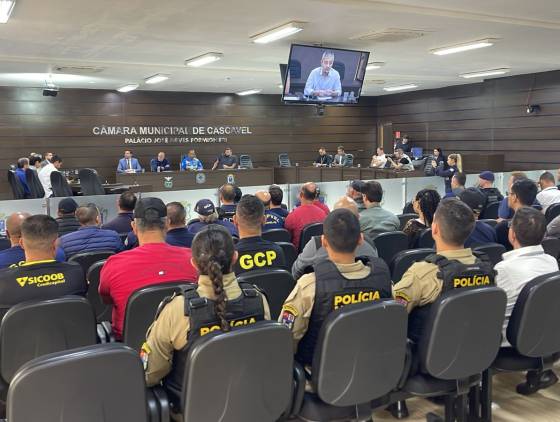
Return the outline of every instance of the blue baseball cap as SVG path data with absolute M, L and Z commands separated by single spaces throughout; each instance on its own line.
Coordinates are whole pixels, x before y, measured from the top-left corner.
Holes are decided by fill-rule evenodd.
M 215 211 L 215 207 L 212 201 L 208 199 L 201 199 L 196 203 L 195 208 L 195 212 L 203 216 L 208 216 L 214 213 Z
M 494 182 L 495 178 L 494 173 L 490 171 L 485 171 L 479 174 L 479 178 L 485 180 L 492 182 Z

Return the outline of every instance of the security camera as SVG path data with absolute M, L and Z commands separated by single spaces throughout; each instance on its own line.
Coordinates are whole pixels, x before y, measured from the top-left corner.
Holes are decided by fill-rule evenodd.
M 43 96 L 48 96 L 55 97 L 58 95 L 59 89 L 58 87 L 47 87 L 43 89 Z
M 538 105 L 527 105 L 526 112 L 526 113 L 530 115 L 531 114 L 537 114 L 539 111 L 540 113 L 541 107 Z

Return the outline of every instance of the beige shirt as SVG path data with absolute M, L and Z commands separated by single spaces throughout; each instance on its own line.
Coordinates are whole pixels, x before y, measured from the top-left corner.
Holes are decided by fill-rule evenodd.
M 403 276 L 400 282 L 393 286 L 393 295 L 395 299 L 406 306 L 409 313 L 416 307 L 426 305 L 435 301 L 441 294 L 443 282 L 437 276 L 438 266 L 434 264 L 426 262 L 417 262 L 412 265 Z M 438 254 L 450 259 L 457 260 L 465 264 L 471 264 L 475 263 L 476 258 L 472 253 L 471 248 L 464 249 L 438 252 Z
M 145 373 L 147 386 L 152 386 L 160 382 L 171 370 L 173 354 L 175 350 L 180 350 L 187 345 L 187 335 L 190 329 L 190 319 L 184 315 L 184 297 L 181 295 L 176 297 L 164 307 L 159 316 L 148 329 L 146 342 L 142 348 L 142 356 L 145 363 Z M 230 273 L 223 276 L 224 291 L 228 300 L 238 298 L 242 293 L 234 273 Z M 198 281 L 197 293 L 202 297 L 215 299 L 212 283 L 208 276 L 200 275 Z M 264 315 L 266 320 L 270 320 L 270 311 L 266 299 L 263 295 Z

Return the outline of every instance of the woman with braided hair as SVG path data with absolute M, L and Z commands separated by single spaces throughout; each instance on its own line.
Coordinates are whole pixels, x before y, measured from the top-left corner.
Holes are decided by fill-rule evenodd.
M 148 330 L 147 339 L 142 347 L 141 356 L 146 373 L 146 381 L 149 387 L 162 382 L 168 393 L 175 412 L 180 413 L 179 407 L 183 380 L 183 373 L 190 345 L 198 338 L 214 332 L 226 332 L 236 328 L 250 325 L 261 320 L 270 319 L 270 311 L 265 297 L 251 285 L 238 282 L 232 269 L 238 257 L 229 230 L 221 226 L 212 224 L 195 235 L 192 245 L 192 264 L 199 272 L 198 285 L 194 284 L 181 286 L 176 294 L 164 300 L 160 306 L 154 322 Z
M 418 247 L 417 243 L 421 233 L 428 228 L 430 228 L 433 221 L 434 215 L 441 198 L 438 192 L 432 189 L 423 189 L 416 194 L 413 204 L 414 212 L 418 214 L 420 217 L 408 221 L 403 230 L 403 232 L 409 237 L 409 248 L 416 248 Z

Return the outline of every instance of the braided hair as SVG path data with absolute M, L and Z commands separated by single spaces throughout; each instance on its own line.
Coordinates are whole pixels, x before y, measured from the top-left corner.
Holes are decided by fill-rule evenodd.
M 423 189 L 417 193 L 415 198 L 417 202 L 423 217 L 425 223 L 427 227 L 431 227 L 433 220 L 435 212 L 441 199 L 440 195 L 436 190 L 430 189 Z
M 212 224 L 198 233 L 193 240 L 192 245 L 192 255 L 201 275 L 207 275 L 212 282 L 215 298 L 215 312 L 218 317 L 222 331 L 226 332 L 230 330 L 230 326 L 225 317 L 226 313 L 226 297 L 223 284 L 223 275 L 232 272 L 233 259 L 235 251 L 233 240 L 228 230 L 222 226 Z

